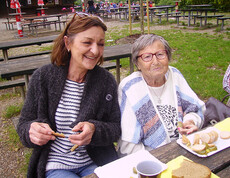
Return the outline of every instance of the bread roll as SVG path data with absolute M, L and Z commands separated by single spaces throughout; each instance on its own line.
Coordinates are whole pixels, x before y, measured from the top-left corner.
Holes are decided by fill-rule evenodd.
M 228 131 L 221 131 L 220 134 L 220 138 L 225 139 L 229 139 L 230 137 L 230 132 Z

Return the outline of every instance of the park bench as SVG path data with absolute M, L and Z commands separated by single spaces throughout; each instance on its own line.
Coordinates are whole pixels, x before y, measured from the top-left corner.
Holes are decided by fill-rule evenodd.
M 17 59 L 26 57 L 30 57 L 34 56 L 47 54 L 51 53 L 51 50 L 46 50 L 48 51 L 41 51 L 32 53 L 19 55 L 13 56 L 8 57 L 8 60 Z M 0 61 L 4 61 L 4 59 L 2 58 L 0 58 Z
M 33 35 L 35 30 L 36 35 L 37 37 L 38 27 L 39 27 L 41 26 L 45 28 L 48 27 L 50 29 L 51 29 L 51 25 L 54 24 L 55 28 L 55 31 L 57 31 L 57 23 L 59 23 L 58 20 L 53 20 L 55 21 L 48 21 L 38 22 L 31 24 L 27 24 L 23 25 L 25 26 L 27 25 L 29 29 L 29 32 L 32 32 Z
M 217 18 L 225 16 L 223 15 L 208 15 L 206 16 L 197 16 L 197 18 L 200 18 L 200 27 L 202 27 L 202 19 L 205 19 L 205 26 L 206 24 L 206 19 L 211 18 Z
M 20 87 L 21 96 L 24 101 L 25 97 L 25 92 L 24 87 L 26 83 L 25 84 L 25 80 L 24 78 L 20 78 L 20 79 L 13 80 L 3 81 L 5 82 L 0 82 L 0 89 L 3 90 L 1 89 L 6 89 L 16 87 Z
M 217 17 L 217 26 L 219 24 L 219 20 L 223 21 L 222 22 L 221 26 L 221 30 L 225 29 L 224 28 L 224 21 L 230 19 L 230 17 Z

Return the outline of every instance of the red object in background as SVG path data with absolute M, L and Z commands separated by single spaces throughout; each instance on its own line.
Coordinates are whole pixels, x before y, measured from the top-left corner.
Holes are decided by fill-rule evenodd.
M 83 4 L 82 2 L 82 11 L 85 12 L 84 2 Z
M 44 6 L 44 4 L 43 0 L 38 0 L 38 6 Z
M 18 0 L 11 0 L 10 5 L 10 6 L 12 9 L 16 9 L 16 14 L 17 12 L 16 17 L 16 21 L 18 32 L 19 37 L 23 37 L 23 35 L 21 23 L 21 10 L 20 8 L 21 6 Z
M 178 12 L 178 4 L 179 4 L 176 0 L 176 4 L 174 5 L 176 5 L 175 10 L 176 8 L 176 12 Z

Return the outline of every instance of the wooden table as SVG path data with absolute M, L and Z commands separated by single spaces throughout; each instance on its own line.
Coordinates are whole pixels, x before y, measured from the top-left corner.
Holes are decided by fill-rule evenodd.
M 28 20 L 32 26 L 34 20 L 42 19 L 44 22 L 49 18 L 57 17 L 58 20 L 57 20 L 59 24 L 59 28 L 61 31 L 61 19 L 60 19 L 62 15 L 63 14 L 53 14 L 49 15 L 37 16 L 28 17 L 24 17 L 24 20 Z
M 183 12 L 188 11 L 188 26 L 190 26 L 190 21 L 192 16 L 191 13 L 193 12 L 197 12 L 197 17 L 198 15 L 198 13 L 199 11 L 201 16 L 204 11 L 206 17 L 209 10 L 210 11 L 214 11 L 214 12 L 217 10 L 209 8 L 213 5 L 207 4 L 201 4 L 199 5 L 188 5 L 186 6 L 190 9 L 185 9 L 181 11 L 185 11 Z M 207 23 L 207 18 L 205 18 L 205 26 Z
M 179 156 L 182 155 L 193 161 L 204 165 L 210 168 L 211 171 L 215 174 L 223 176 L 223 178 L 228 177 L 229 177 L 230 165 L 230 148 L 228 148 L 209 157 L 203 158 L 194 155 L 180 146 L 175 141 L 156 149 L 151 151 L 150 153 L 158 159 L 165 164 Z M 87 178 L 97 178 L 96 174 L 91 174 L 91 175 L 84 177 Z
M 28 86 L 29 78 L 28 76 L 32 74 L 36 69 L 42 66 L 50 63 L 50 55 L 40 55 L 42 56 L 37 56 L 29 57 L 18 59 L 10 60 L 5 62 L 1 62 L 0 65 L 0 76 L 3 78 L 9 79 L 12 77 L 24 75 L 25 76 L 26 86 Z M 130 59 L 130 72 L 132 73 L 134 70 L 133 64 L 131 60 L 131 44 L 123 44 L 125 45 L 121 45 L 111 46 L 105 47 L 104 54 L 104 60 L 107 61 L 112 60 L 116 60 L 116 75 L 117 81 L 119 84 L 120 80 L 120 59 L 129 57 Z
M 151 21 L 152 19 L 152 15 L 154 14 L 153 11 L 158 10 L 165 10 L 166 14 L 165 12 L 166 16 L 168 22 L 168 17 L 170 7 L 171 9 L 175 7 L 175 5 L 166 5 L 164 6 L 159 6 L 153 7 L 149 7 L 150 12 L 151 16 Z
M 51 35 L 53 36 L 48 36 L 37 38 L 25 39 L 21 40 L 17 40 L 13 41 L 5 42 L 0 43 L 0 50 L 2 50 L 3 56 L 4 61 L 8 61 L 9 57 L 8 54 L 8 50 L 12 48 L 22 47 L 34 45 L 40 45 L 45 43 L 49 43 L 53 42 L 53 40 L 57 38 L 58 35 Z

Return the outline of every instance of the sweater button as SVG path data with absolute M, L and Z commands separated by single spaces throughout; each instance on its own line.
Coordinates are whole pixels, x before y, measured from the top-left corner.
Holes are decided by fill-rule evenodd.
M 111 101 L 113 98 L 111 94 L 107 94 L 106 96 L 106 100 L 109 101 Z

